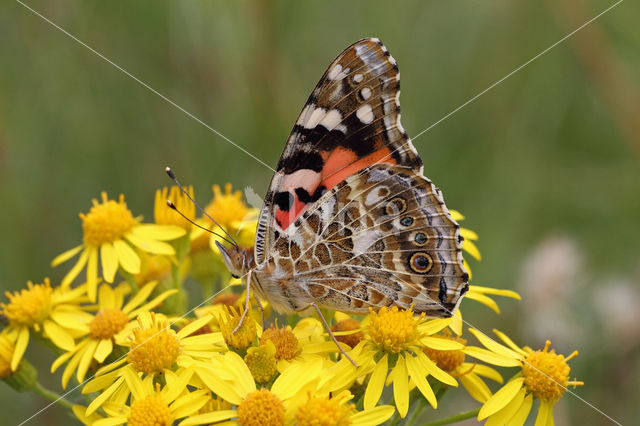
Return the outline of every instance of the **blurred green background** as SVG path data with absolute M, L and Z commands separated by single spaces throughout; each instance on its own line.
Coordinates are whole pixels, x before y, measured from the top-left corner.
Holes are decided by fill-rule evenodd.
M 640 45 L 640 3 L 626 1 L 414 141 L 425 162 L 425 174 L 443 189 L 447 204 L 468 216 L 464 225 L 479 232 L 483 261 L 472 263 L 475 284 L 519 290 L 523 301 L 502 300 L 500 317 L 473 302 L 464 302 L 465 319 L 486 332 L 495 326 L 511 334 L 518 343 L 540 347 L 549 336 L 560 353 L 581 352 L 572 364 L 572 375 L 587 383 L 574 392 L 621 423 L 631 423 L 640 416 L 640 365 L 638 361 L 640 333 Z M 402 74 L 403 125 L 414 136 L 614 3 L 591 0 L 526 1 L 292 2 L 246 1 L 30 1 L 26 3 L 270 165 L 275 165 L 289 132 L 307 96 L 332 59 L 347 45 L 367 35 L 381 38 L 398 61 Z M 123 192 L 132 211 L 152 219 L 153 190 L 170 183 L 162 170 L 170 164 L 184 183 L 194 184 L 198 199 L 205 203 L 211 197 L 211 184 L 229 182 L 240 188 L 250 186 L 263 195 L 270 178 L 270 171 L 16 2 L 0 3 L 0 288 L 18 290 L 27 280 L 60 279 L 66 268 L 49 269 L 51 258 L 82 241 L 79 215 L 103 189 L 113 196 Z M 18 423 L 46 404 L 44 400 L 0 385 L 1 424 Z M 608 419 L 573 395 L 566 395 L 556 407 L 556 424 L 611 424 Z M 51 356 L 32 344 L 27 356 L 41 366 L 42 383 L 59 390 L 59 378 L 46 372 Z M 476 406 L 471 399 L 460 392 L 446 396 L 440 416 Z M 62 411 L 54 406 L 30 423 L 46 425 L 68 422 Z

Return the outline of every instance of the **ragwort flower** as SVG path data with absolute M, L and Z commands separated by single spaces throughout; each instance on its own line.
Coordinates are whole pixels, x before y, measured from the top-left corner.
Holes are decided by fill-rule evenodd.
M 309 396 L 307 401 L 299 406 L 296 412 L 295 418 L 297 426 L 374 426 L 385 422 L 394 414 L 395 407 L 387 405 L 370 408 L 360 412 L 356 410 L 354 405 L 347 402 L 354 397 L 348 391 L 344 391 L 333 397 L 315 397 Z
M 11 371 L 16 370 L 28 346 L 31 330 L 40 333 L 58 347 L 68 351 L 75 347 L 74 336 L 83 330 L 82 322 L 88 314 L 80 308 L 80 304 L 86 301 L 85 293 L 86 289 L 84 285 L 72 290 L 60 287 L 52 288 L 49 279 L 45 278 L 43 284 L 33 284 L 30 280 L 27 284 L 27 289 L 12 293 L 6 292 L 9 303 L 0 303 L 0 314 L 5 316 L 9 322 L 6 333 L 15 343 L 15 348 L 11 361 Z
M 71 350 L 60 356 L 52 365 L 51 372 L 55 372 L 61 365 L 68 361 L 62 376 L 62 387 L 65 388 L 74 371 L 77 370 L 76 379 L 81 383 L 93 361 L 101 365 L 112 352 L 115 345 L 126 346 L 126 340 L 137 323 L 134 319 L 141 313 L 157 307 L 161 302 L 171 295 L 177 292 L 177 290 L 167 290 L 148 302 L 147 298 L 155 288 L 158 282 L 150 282 L 125 303 L 125 298 L 130 292 L 130 285 L 124 283 L 113 289 L 108 284 L 102 284 L 99 289 L 98 296 L 98 310 L 95 314 L 83 317 L 79 326 L 83 327 L 82 340 Z
M 87 292 L 91 301 L 95 301 L 99 276 L 98 269 L 98 257 L 102 268 L 102 278 L 109 283 L 113 282 L 116 273 L 119 267 L 130 274 L 138 274 L 140 270 L 140 258 L 134 248 L 153 254 L 172 255 L 176 252 L 171 245 L 165 242 L 182 236 L 186 233 L 183 228 L 173 225 L 140 224 L 140 218 L 134 218 L 127 206 L 122 194 L 117 202 L 108 198 L 106 192 L 102 192 L 102 204 L 95 200 L 88 214 L 80 214 L 84 233 L 84 243 L 57 256 L 51 263 L 54 267 L 70 259 L 80 253 L 78 260 L 62 281 L 61 286 L 66 287 L 70 285 L 84 267 L 87 266 Z
M 504 360 L 506 365 L 509 360 L 522 369 L 511 380 L 485 402 L 478 415 L 478 420 L 488 419 L 486 424 L 490 426 L 499 424 L 522 425 L 526 420 L 531 410 L 534 397 L 541 401 L 536 420 L 536 426 L 553 426 L 553 406 L 562 396 L 569 386 L 578 386 L 584 383 L 580 381 L 570 380 L 570 368 L 567 362 L 579 354 L 576 350 L 566 358 L 560 354 L 556 354 L 554 349 L 549 350 L 551 344 L 548 340 L 543 349 L 534 351 L 529 348 L 520 348 L 503 333 L 493 330 L 507 346 L 501 345 L 475 329 L 470 330 L 482 344 Z M 487 359 L 487 362 L 495 361 L 495 355 L 493 360 Z

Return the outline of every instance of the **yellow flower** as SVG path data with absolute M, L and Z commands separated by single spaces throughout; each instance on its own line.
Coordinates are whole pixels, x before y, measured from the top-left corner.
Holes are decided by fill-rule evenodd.
M 164 300 L 171 295 L 177 292 L 177 290 L 169 290 L 162 293 L 152 300 L 147 300 L 158 282 L 151 282 L 146 285 L 125 304 L 125 298 L 130 292 L 130 286 L 124 283 L 113 289 L 108 284 L 102 284 L 99 289 L 98 296 L 98 310 L 95 315 L 89 315 L 79 319 L 78 327 L 83 327 L 82 340 L 71 350 L 57 358 L 52 365 L 51 372 L 55 372 L 62 364 L 69 361 L 62 376 L 62 387 L 65 388 L 75 369 L 78 382 L 82 382 L 93 360 L 101 365 L 112 352 L 115 345 L 126 346 L 126 340 L 137 323 L 134 320 L 140 313 L 155 308 Z
M 350 425 L 355 426 L 377 425 L 385 422 L 392 416 L 395 410 L 393 406 L 386 405 L 372 408 L 357 412 L 354 405 L 347 402 L 354 397 L 347 390 L 333 397 L 313 397 L 309 396 L 307 402 L 299 406 L 296 412 L 296 424 L 299 426 L 346 426 Z
M 529 348 L 520 348 L 503 333 L 493 330 L 507 346 L 500 344 L 477 330 L 469 329 L 482 344 L 496 354 L 499 358 L 494 357 L 493 361 L 500 358 L 504 361 L 503 365 L 508 366 L 509 361 L 516 366 L 521 367 L 521 371 L 517 374 L 504 386 L 485 402 L 478 415 L 478 420 L 488 419 L 486 425 L 511 424 L 524 424 L 531 410 L 534 397 L 540 400 L 540 404 L 536 420 L 536 426 L 553 426 L 553 406 L 561 397 L 569 386 L 574 386 L 584 385 L 581 381 L 570 380 L 570 368 L 567 362 L 579 353 L 575 351 L 567 357 L 549 350 L 551 344 L 548 340 L 543 349 L 534 351 Z
M 128 404 L 126 400 L 107 402 L 103 407 L 108 416 L 103 420 L 99 420 L 94 424 L 117 425 L 126 423 L 131 426 L 166 425 L 172 425 L 177 420 L 191 415 L 198 412 L 211 398 L 209 392 L 205 390 L 188 391 L 187 386 L 193 374 L 191 370 L 182 370 L 176 374 L 170 371 L 165 372 L 166 384 L 161 388 L 160 384 L 155 384 L 150 380 L 143 380 L 129 368 L 124 373 L 124 379 L 131 390 L 132 398 Z
M 461 227 L 460 230 L 460 234 L 464 239 L 462 247 L 463 251 L 465 251 L 475 259 L 480 262 L 482 258 L 480 251 L 474 242 L 478 240 L 478 235 L 473 231 L 467 228 Z M 457 222 L 463 221 L 465 218 L 461 213 L 456 210 L 450 209 L 449 211 L 453 219 Z M 463 262 L 466 269 L 469 274 L 469 279 L 471 279 L 472 275 L 470 267 L 466 259 L 464 259 Z
M 430 348 L 425 348 L 425 352 L 431 360 L 435 362 L 437 366 L 459 380 L 472 397 L 482 403 L 486 402 L 491 396 L 491 392 L 488 386 L 484 382 L 481 377 L 485 377 L 493 380 L 499 383 L 503 383 L 503 379 L 499 372 L 492 368 L 475 362 L 470 362 L 466 361 L 466 356 L 475 348 L 467 346 L 467 341 L 464 339 L 451 334 L 447 328 L 441 333 L 441 337 L 447 339 L 455 341 L 463 345 L 463 349 L 451 350 L 438 350 Z
M 396 307 L 390 309 L 383 307 L 377 312 L 371 311 L 364 324 L 365 338 L 350 354 L 360 366 L 360 371 L 365 374 L 371 374 L 364 396 L 364 404 L 365 410 L 374 407 L 381 397 L 385 384 L 393 383 L 394 400 L 399 413 L 402 418 L 406 416 L 409 406 L 409 379 L 415 384 L 428 402 L 436 409 L 437 401 L 434 392 L 425 377 L 429 375 L 441 382 L 451 386 L 458 386 L 457 380 L 437 366 L 424 352 L 425 348 L 444 350 L 460 350 L 464 346 L 457 342 L 432 335 L 448 326 L 452 319 L 425 320 L 424 315 L 414 316 L 412 310 L 401 310 Z
M 173 225 L 181 227 L 188 231 L 191 229 L 191 223 L 180 215 L 181 213 L 192 221 L 195 220 L 195 204 L 182 192 L 178 186 L 173 186 L 170 188 L 164 187 L 156 191 L 154 203 L 154 220 L 157 225 Z M 194 193 L 192 185 L 184 188 L 193 199 Z M 167 200 L 171 201 L 180 213 L 167 206 Z
M 248 349 L 244 359 L 252 375 L 257 383 L 266 383 L 277 373 L 276 364 L 276 347 L 271 341 L 267 341 L 267 343 L 256 347 L 251 347 Z
M 140 258 L 134 247 L 151 254 L 172 255 L 176 252 L 173 247 L 164 241 L 173 240 L 185 234 L 185 230 L 177 226 L 149 224 L 140 224 L 138 218 L 134 218 L 127 206 L 122 194 L 117 202 L 108 199 L 107 194 L 102 192 L 102 204 L 95 200 L 88 214 L 80 214 L 83 223 L 84 239 L 83 244 L 61 254 L 51 262 L 54 267 L 81 253 L 75 264 L 63 279 L 61 286 L 68 287 L 79 274 L 83 268 L 87 265 L 87 292 L 91 301 L 95 301 L 99 276 L 98 271 L 98 257 L 102 268 L 102 278 L 109 283 L 113 282 L 116 273 L 119 267 L 130 274 L 138 274 L 140 270 Z
M 224 305 L 222 307 L 224 313 L 220 315 L 218 321 L 222 335 L 228 346 L 238 349 L 245 349 L 250 346 L 257 336 L 257 324 L 251 315 L 247 315 L 244 319 L 239 329 L 234 332 L 241 319 L 242 313 L 242 308 L 237 309 Z
M 240 190 L 232 191 L 232 183 L 226 183 L 224 194 L 221 190 L 219 185 L 213 185 L 212 189 L 214 194 L 211 202 L 205 207 L 205 211 L 222 226 L 226 229 L 235 221 L 242 221 L 249 212 L 249 209 L 242 199 L 242 194 Z
M 176 332 L 170 328 L 168 323 L 164 316 L 152 312 L 144 311 L 138 317 L 138 328 L 134 329 L 127 342 L 130 348 L 127 356 L 104 367 L 97 371 L 93 379 L 85 385 L 82 392 L 86 394 L 104 390 L 87 408 L 87 415 L 91 414 L 113 395 L 123 392 L 122 388 L 129 384 L 125 380 L 125 372 L 130 370 L 137 374 L 153 378 L 161 374 L 166 374 L 172 371 L 177 367 L 181 369 L 190 369 L 194 362 L 200 360 L 208 360 L 225 348 L 219 346 L 223 341 L 221 333 L 192 334 L 210 321 L 210 317 L 204 317 L 193 321 Z
M 88 314 L 81 309 L 79 305 L 87 300 L 85 294 L 86 289 L 84 285 L 72 290 L 60 287 L 53 289 L 50 285 L 50 280 L 46 277 L 43 284 L 33 284 L 30 280 L 27 284 L 28 288 L 12 294 L 8 292 L 4 293 L 9 300 L 8 304 L 0 303 L 0 314 L 5 316 L 9 322 L 6 332 L 16 344 L 11 361 L 11 371 L 16 370 L 27 348 L 30 337 L 30 330 L 41 333 L 58 347 L 65 350 L 71 350 L 75 347 L 74 336 L 83 330 L 82 321 Z
M 249 368 L 241 357 L 233 352 L 228 352 L 223 355 L 217 356 L 209 363 L 198 362 L 194 367 L 196 374 L 207 387 L 215 394 L 234 405 L 235 409 L 222 412 L 218 411 L 193 416 L 181 422 L 180 426 L 208 424 L 233 418 L 237 418 L 238 425 L 250 425 L 278 426 L 292 423 L 297 406 L 308 392 L 314 392 L 319 381 L 324 372 L 322 358 L 303 364 L 297 364 L 278 376 L 269 390 L 265 388 L 259 390 Z

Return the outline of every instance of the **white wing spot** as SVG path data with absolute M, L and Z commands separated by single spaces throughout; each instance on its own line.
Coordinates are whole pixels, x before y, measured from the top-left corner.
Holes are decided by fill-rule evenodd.
M 319 123 L 321 125 L 330 130 L 334 129 L 335 127 L 339 125 L 342 120 L 342 117 L 339 111 L 335 109 L 332 109 L 326 113 L 326 114 Z
M 333 80 L 337 79 L 338 75 L 340 74 L 342 70 L 342 66 L 340 64 L 336 64 L 330 71 L 327 77 L 329 78 L 327 79 Z
M 353 76 L 353 80 L 357 83 L 359 83 L 363 81 L 363 75 L 361 74 L 356 74 Z
M 312 112 L 314 108 L 314 104 L 311 103 L 306 105 L 300 115 L 296 123 L 298 125 L 302 125 L 302 123 L 306 120 L 308 115 L 311 110 Z
M 367 100 L 369 99 L 371 95 L 371 91 L 370 88 L 366 87 L 362 89 L 361 88 L 360 94 L 362 98 L 362 99 Z
M 304 128 L 310 129 L 316 127 L 320 121 L 324 118 L 326 114 L 326 110 L 322 108 L 316 108 L 311 114 L 304 124 Z
M 374 116 L 371 105 L 367 104 L 366 104 L 362 106 L 356 111 L 356 115 L 359 120 L 364 124 L 368 124 L 372 122 L 374 118 Z

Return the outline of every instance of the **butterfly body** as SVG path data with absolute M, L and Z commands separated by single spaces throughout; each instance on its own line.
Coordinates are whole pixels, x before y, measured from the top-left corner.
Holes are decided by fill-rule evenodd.
M 437 317 L 453 315 L 468 287 L 468 275 L 463 264 L 461 248 L 463 242 L 458 225 L 450 216 L 439 189 L 423 175 L 422 161 L 400 123 L 399 74 L 397 64 L 378 39 L 365 39 L 351 45 L 333 61 L 310 96 L 293 128 L 275 172 L 259 218 L 254 253 L 239 256 L 228 249 L 220 248 L 230 269 L 236 275 L 247 274 L 250 288 L 281 312 L 301 311 L 313 306 L 355 313 L 366 313 L 369 309 L 395 305 Z

